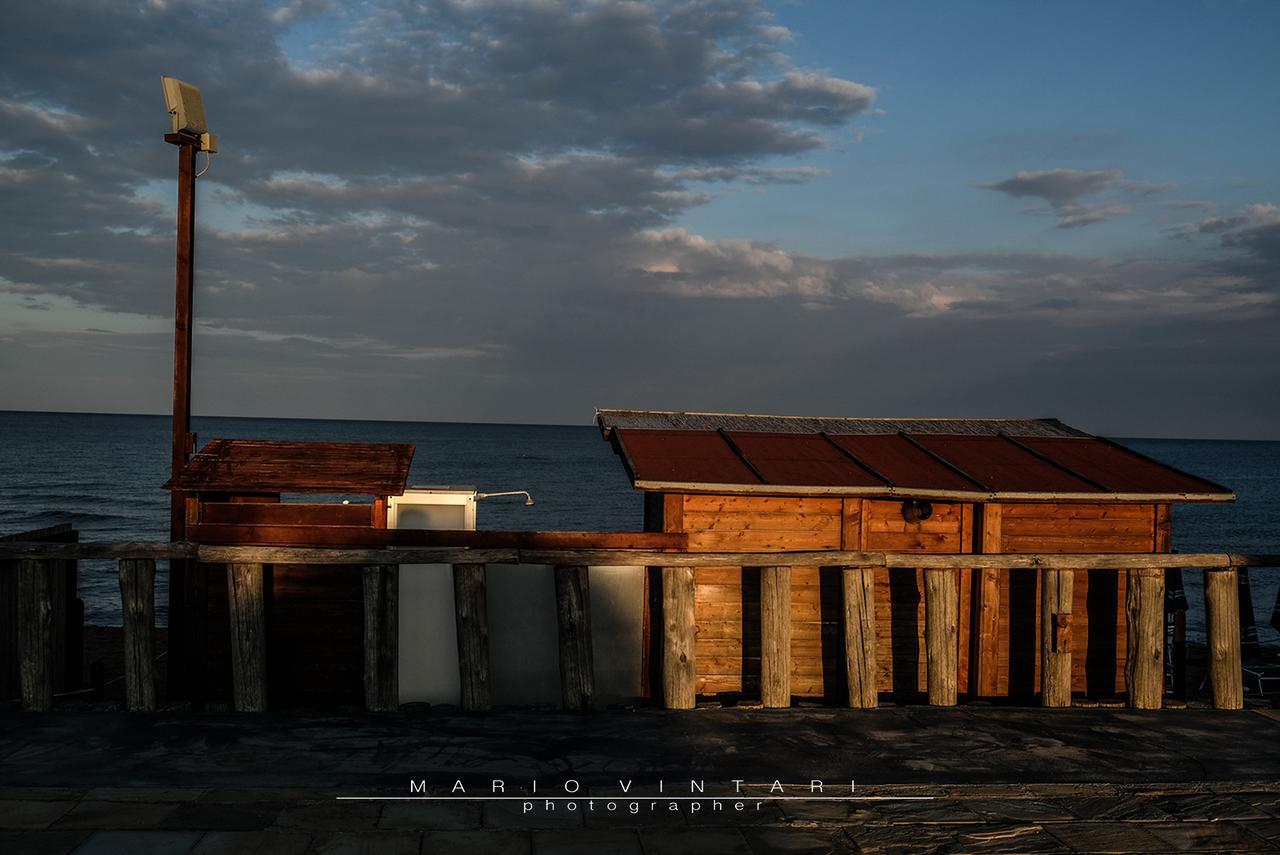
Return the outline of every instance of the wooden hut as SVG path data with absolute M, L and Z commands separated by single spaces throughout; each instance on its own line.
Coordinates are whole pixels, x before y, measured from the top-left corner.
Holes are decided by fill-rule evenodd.
M 207 444 L 164 486 L 184 496 L 186 538 L 203 544 L 356 547 L 386 544 L 388 497 L 404 494 L 414 445 L 217 439 Z M 275 564 L 249 566 L 257 576 L 246 581 L 247 595 L 262 596 L 267 667 L 273 707 L 299 703 L 333 705 L 361 702 L 363 681 L 364 581 L 360 566 Z M 229 700 L 231 692 L 232 640 L 228 622 L 229 576 L 225 565 L 191 564 L 177 569 L 183 575 L 182 600 L 172 604 L 171 627 L 180 627 L 182 684 L 170 690 L 195 702 Z M 328 501 L 285 501 L 311 495 Z
M 598 409 L 598 426 L 621 458 L 634 487 L 645 492 L 645 530 L 686 533 L 690 551 L 767 552 L 794 550 L 839 550 L 961 554 L 1022 553 L 1157 553 L 1170 551 L 1172 503 L 1233 501 L 1229 490 L 1053 420 L 817 418 Z M 973 569 L 961 571 L 958 582 L 959 692 L 971 698 L 1026 698 L 1040 689 L 1040 573 L 985 569 L 976 556 Z M 695 687 L 699 696 L 760 696 L 760 569 L 747 567 L 699 567 L 694 577 Z M 1073 692 L 1109 698 L 1125 690 L 1126 577 L 1124 572 L 1073 572 L 1069 607 L 1054 615 L 1053 642 L 1070 645 Z M 843 703 L 847 693 L 842 641 L 840 569 L 795 567 L 790 575 L 791 695 Z M 924 573 L 881 569 L 875 571 L 877 690 L 903 699 L 926 692 Z M 648 572 L 645 627 L 662 627 L 661 570 Z M 651 695 L 660 688 L 660 633 L 650 632 L 644 648 Z

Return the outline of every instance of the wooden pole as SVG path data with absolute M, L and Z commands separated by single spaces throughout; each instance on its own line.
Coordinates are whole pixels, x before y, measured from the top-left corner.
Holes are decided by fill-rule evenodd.
M 43 712 L 51 710 L 53 705 L 53 633 L 51 561 L 24 559 L 19 564 L 17 591 L 18 607 L 19 674 L 23 709 L 28 711 Z
M 196 158 L 200 140 L 185 134 L 169 134 L 165 139 L 178 147 L 176 271 L 175 284 L 175 329 L 173 371 L 171 478 L 184 466 L 195 445 L 195 436 L 191 431 L 192 314 L 194 287 L 195 210 Z M 183 679 L 186 658 L 185 561 L 175 560 L 169 564 L 168 604 L 169 624 L 169 655 L 167 661 L 168 684 L 171 691 L 184 692 Z M 186 494 L 177 490 L 171 490 L 170 540 L 177 542 L 186 540 L 185 511 Z M 201 657 L 201 651 L 191 651 L 193 657 Z
M 255 712 L 266 711 L 267 705 L 264 586 L 264 565 L 253 563 L 233 563 L 227 565 L 227 576 L 232 662 L 233 704 L 237 711 Z
M 695 595 L 695 578 L 693 568 L 665 567 L 662 571 L 663 650 L 662 657 L 663 701 L 666 709 L 693 709 L 696 705 L 695 619 L 694 611 Z
M 924 569 L 926 634 L 926 662 L 928 697 L 930 705 L 953 706 L 957 701 L 958 657 L 958 570 L 954 569 Z
M 760 568 L 761 638 L 761 698 L 765 708 L 788 708 L 791 704 L 791 617 L 790 612 L 791 566 L 767 566 Z
M 469 711 L 483 711 L 491 708 L 489 638 L 487 619 L 486 568 L 484 564 L 462 563 L 453 565 L 453 572 L 456 612 L 457 638 L 462 709 Z
M 1044 570 L 1041 576 L 1041 700 L 1044 707 L 1071 707 L 1072 655 L 1072 605 L 1074 572 L 1070 570 Z
M 155 619 L 154 598 L 155 564 L 153 559 L 125 560 L 118 561 L 118 573 L 123 609 L 123 631 L 126 702 L 128 711 L 154 711 L 156 707 L 153 636 Z
M 399 705 L 398 664 L 398 585 L 399 567 L 395 565 L 372 565 L 363 567 L 364 681 L 365 706 L 367 710 L 378 712 L 398 710 Z
M 843 573 L 844 631 L 845 652 L 850 708 L 875 708 L 878 704 L 878 690 L 876 649 L 877 639 L 874 588 L 876 571 L 869 567 L 845 567 Z
M 1242 657 L 1238 589 L 1238 572 L 1234 569 L 1204 570 L 1204 584 L 1206 608 L 1209 662 L 1209 673 L 1213 704 L 1216 709 L 1243 709 Z
M 575 565 L 554 567 L 559 637 L 560 672 L 562 691 L 562 702 L 565 709 L 585 711 L 591 709 L 594 693 L 594 674 L 590 619 L 588 567 Z
M 1128 692 L 1128 706 L 1139 709 L 1159 709 L 1162 705 L 1164 678 L 1163 646 L 1164 636 L 1164 571 L 1160 568 L 1128 569 L 1126 598 L 1127 630 L 1126 682 Z

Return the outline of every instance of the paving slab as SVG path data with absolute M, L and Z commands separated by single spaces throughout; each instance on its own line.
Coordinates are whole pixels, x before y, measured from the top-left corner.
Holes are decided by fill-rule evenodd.
M 1132 853 L 1160 853 L 1166 855 L 1171 851 L 1170 843 L 1147 830 L 1141 823 L 1106 821 L 1102 822 L 1079 822 L 1046 825 L 1046 830 L 1054 837 L 1071 849 L 1083 853 L 1114 853 L 1118 855 L 1128 855 Z
M 22 855 L 67 855 L 75 850 L 92 832 L 85 830 L 64 830 L 60 831 L 0 831 L 0 852 L 11 853 L 22 853 Z
M 552 830 L 533 831 L 533 855 L 603 855 L 644 855 L 637 832 L 625 830 L 583 829 L 578 831 Z
M 270 800 L 230 802 L 202 801 L 179 803 L 162 822 L 161 827 L 169 829 L 180 829 L 242 831 L 262 830 L 273 826 L 286 806 L 284 802 Z
M 979 829 L 966 830 L 958 832 L 954 844 L 948 851 L 952 853 L 972 853 L 976 855 L 1000 855 L 1004 853 L 1023 855 L 1069 855 L 1072 851 L 1040 825 L 1033 823 L 1002 825 L 986 825 Z
M 192 855 L 304 855 L 310 846 L 312 834 L 301 831 L 212 831 L 205 833 L 192 851 Z
M 690 828 L 679 830 L 644 830 L 640 834 L 644 855 L 707 855 L 712 852 L 721 855 L 753 855 L 749 845 L 738 829 L 730 828 Z
M 1246 852 L 1273 851 L 1269 841 L 1252 833 L 1242 826 L 1229 821 L 1215 822 L 1197 822 L 1153 823 L 1142 828 L 1168 844 L 1168 851 L 1187 852 Z
M 80 802 L 57 821 L 52 828 L 83 828 L 103 830 L 120 829 L 159 829 L 164 821 L 177 807 L 177 803 L 93 801 L 87 799 Z
M 308 855 L 418 855 L 421 849 L 421 833 L 398 831 L 388 832 L 328 832 L 315 835 L 307 851 Z
M 29 799 L 0 799 L 0 829 L 42 829 L 51 825 L 69 812 L 77 805 L 78 801 L 60 801 Z
M 123 831 L 100 831 L 92 833 L 75 851 L 76 855 L 120 855 L 124 853 L 131 855 L 172 855 L 189 852 L 197 843 L 202 835 L 198 832 L 135 830 Z
M 399 801 L 385 803 L 376 826 L 381 829 L 418 830 L 416 831 L 477 829 L 481 826 L 482 804 L 478 802 L 448 801 Z
M 472 830 L 470 831 L 438 831 L 428 832 L 423 836 L 421 852 L 425 855 L 463 853 L 467 855 L 532 855 L 532 841 L 530 832 L 486 830 Z
M 831 853 L 850 853 L 855 852 L 848 837 L 839 829 L 775 828 L 752 827 L 741 831 L 751 851 L 757 855 L 772 855 L 776 853 L 787 853 L 791 855 L 827 855 Z

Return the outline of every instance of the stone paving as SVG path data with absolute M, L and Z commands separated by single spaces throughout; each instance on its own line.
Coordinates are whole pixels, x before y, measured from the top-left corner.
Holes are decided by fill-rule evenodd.
M 678 812 L 630 813 L 625 804 L 659 798 L 584 797 L 572 813 L 547 813 L 533 796 L 533 812 L 521 814 L 523 804 L 464 801 L 336 802 L 332 793 L 313 790 L 162 790 L 22 788 L 0 789 L 0 853 L 270 853 L 407 853 L 464 852 L 468 855 L 532 855 L 538 853 L 681 855 L 708 853 L 1065 853 L 1280 852 L 1280 787 L 1273 781 L 1131 786 L 1102 784 L 883 786 L 866 790 L 879 797 L 930 795 L 931 801 L 767 802 L 765 811 L 734 814 L 731 797 L 717 813 L 707 799 L 696 814 L 683 802 Z M 768 795 L 759 788 L 742 796 L 749 806 Z M 606 806 L 620 802 L 621 809 L 608 813 Z
M 572 716 L 542 713 L 251 716 L 68 714 L 0 716 L 0 853 L 393 853 L 683 855 L 694 853 L 1089 853 L 1280 852 L 1280 721 L 1265 712 L 1042 711 L 990 708 L 928 709 L 901 706 L 868 712 L 820 709 L 761 714 L 641 711 Z M 807 801 L 811 779 L 825 777 L 827 800 Z M 506 779 L 505 800 L 489 800 L 494 776 Z M 705 792 L 676 802 L 674 794 L 692 792 L 691 776 L 705 783 Z M 426 781 L 425 799 L 409 798 L 411 780 Z M 565 796 L 569 780 L 582 780 L 582 791 Z M 455 776 L 464 780 L 466 794 L 453 792 Z M 618 785 L 623 778 L 634 783 L 623 796 Z M 851 796 L 846 772 L 859 777 Z M 781 799 L 768 782 L 782 781 Z

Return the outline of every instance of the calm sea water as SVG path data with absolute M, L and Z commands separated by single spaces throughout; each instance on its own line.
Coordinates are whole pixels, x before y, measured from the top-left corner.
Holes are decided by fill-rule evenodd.
M 196 418 L 193 425 L 202 442 L 213 437 L 415 443 L 417 447 L 409 483 L 422 486 L 469 486 L 483 491 L 530 490 L 537 504 L 527 508 L 520 499 L 489 499 L 480 503 L 477 521 L 481 529 L 640 530 L 642 522 L 642 496 L 631 489 L 621 465 L 595 427 L 219 418 Z M 168 494 L 159 488 L 168 476 L 169 421 L 168 417 L 0 412 L 0 535 L 67 521 L 75 524 L 85 541 L 167 540 Z M 1152 457 L 1235 489 L 1240 500 L 1228 506 L 1180 505 L 1174 511 L 1173 541 L 1176 551 L 1280 552 L 1280 442 L 1258 442 L 1121 439 L 1124 444 Z M 113 562 L 83 562 L 81 566 L 81 591 L 90 623 L 119 624 L 119 596 Z M 1253 573 L 1253 599 L 1260 636 L 1270 641 L 1280 637 L 1269 625 L 1280 573 L 1269 570 Z M 1184 576 L 1191 607 L 1188 626 L 1193 635 L 1202 635 L 1200 573 L 1187 571 Z M 157 601 L 163 616 L 163 590 Z

